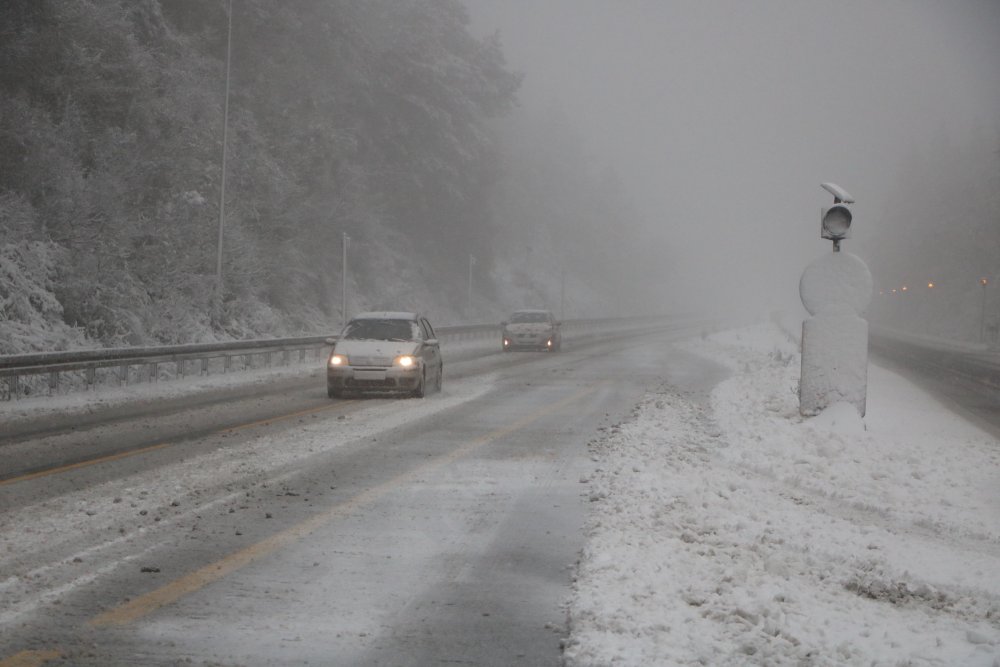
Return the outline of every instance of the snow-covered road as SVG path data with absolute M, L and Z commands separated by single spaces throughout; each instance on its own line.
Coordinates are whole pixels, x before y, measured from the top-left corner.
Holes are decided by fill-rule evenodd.
M 647 336 L 610 346 L 594 341 L 558 355 L 500 355 L 467 363 L 440 395 L 423 400 L 344 401 L 323 409 L 177 446 L 175 455 L 143 464 L 110 462 L 106 481 L 98 471 L 55 476 L 34 501 L 23 482 L 0 487 L 10 510 L 0 516 L 0 666 L 158 664 L 249 665 L 360 664 L 424 665 L 456 660 L 472 664 L 667 665 L 1000 665 L 1000 444 L 900 376 L 872 364 L 867 414 L 863 421 L 843 405 L 806 420 L 797 411 L 798 349 L 772 323 L 703 337 Z M 5 406 L 23 416 L 51 407 Z M 96 397 L 66 397 L 82 411 Z M 161 386 L 149 392 L 183 392 L 181 387 Z
M 475 664 L 559 664 L 565 631 L 565 604 L 582 539 L 588 497 L 581 482 L 592 466 L 586 446 L 668 375 L 693 390 L 706 390 L 717 377 L 718 367 L 672 349 L 677 334 L 661 334 L 567 345 L 560 354 L 516 353 L 471 360 L 446 380 L 443 393 L 420 400 L 327 401 L 321 377 L 309 379 L 303 401 L 315 393 L 325 406 L 162 444 L 162 448 L 0 485 L 0 496 L 13 510 L 0 515 L 0 666 L 66 661 L 75 665 L 173 665 L 186 660 L 205 665 L 400 664 L 422 665 L 457 659 Z M 89 447 L 122 431 L 132 434 L 148 425 L 151 441 L 160 441 L 161 417 L 91 428 L 77 435 Z M 219 419 L 232 419 L 223 403 L 218 403 Z M 52 447 L 70 446 L 71 435 Z M 169 415 L 169 432 L 180 419 Z

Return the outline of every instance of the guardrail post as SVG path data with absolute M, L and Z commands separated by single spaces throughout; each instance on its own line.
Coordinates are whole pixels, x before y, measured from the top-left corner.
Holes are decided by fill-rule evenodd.
M 290 366 L 290 351 L 286 349 L 282 351 L 282 365 L 286 366 Z
M 305 362 L 306 352 L 306 348 L 305 350 L 304 348 L 299 350 L 299 363 L 303 363 Z
M 200 375 L 208 375 L 209 371 L 209 359 L 210 358 L 206 357 L 201 359 L 201 368 Z
M 120 377 L 119 375 L 120 382 L 120 386 L 128 386 L 128 382 L 129 366 L 126 362 L 120 366 Z
M 95 389 L 96 379 L 96 368 L 92 367 L 88 367 L 86 371 L 86 375 L 87 389 L 90 390 Z
M 59 371 L 51 371 L 49 374 L 49 394 L 52 395 L 58 393 L 59 377 Z
M 180 359 L 176 363 L 176 375 L 178 379 L 183 379 L 185 375 L 186 365 L 186 360 Z
M 158 382 L 158 363 L 153 362 L 149 364 L 149 382 L 153 383 Z
M 223 373 L 229 372 L 231 368 L 231 361 L 232 357 L 229 355 L 224 355 Z

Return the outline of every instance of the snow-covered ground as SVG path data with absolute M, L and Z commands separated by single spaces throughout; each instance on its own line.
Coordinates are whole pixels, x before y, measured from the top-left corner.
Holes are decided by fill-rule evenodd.
M 728 365 L 734 373 L 703 402 L 664 389 L 648 396 L 632 417 L 592 445 L 596 471 L 588 482 L 592 507 L 587 540 L 569 608 L 571 632 L 566 651 L 569 665 L 962 665 L 1000 667 L 1000 441 L 958 417 L 903 378 L 877 366 L 870 366 L 867 416 L 862 420 L 850 405 L 836 405 L 810 420 L 798 416 L 799 349 L 772 323 L 685 342 L 684 348 Z

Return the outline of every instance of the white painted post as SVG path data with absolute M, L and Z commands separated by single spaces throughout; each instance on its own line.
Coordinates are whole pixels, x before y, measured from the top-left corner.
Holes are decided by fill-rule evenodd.
M 803 321 L 801 371 L 799 391 L 800 413 L 805 416 L 814 416 L 835 403 L 845 402 L 854 406 L 862 418 L 866 412 L 868 343 L 868 322 L 860 317 L 871 301 L 873 282 L 871 273 L 863 261 L 855 255 L 840 251 L 840 241 L 848 236 L 851 214 L 840 205 L 840 213 L 846 216 L 846 222 L 838 231 L 827 225 L 827 213 L 823 214 L 822 236 L 834 241 L 834 252 L 819 258 L 807 267 L 800 280 L 800 296 L 805 307 L 813 317 Z M 832 192 L 837 205 L 854 202 L 843 190 L 833 184 L 823 184 L 824 188 Z

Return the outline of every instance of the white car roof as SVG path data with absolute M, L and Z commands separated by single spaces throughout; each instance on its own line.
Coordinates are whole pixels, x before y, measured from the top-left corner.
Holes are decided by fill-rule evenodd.
M 384 319 L 393 320 L 397 319 L 414 321 L 418 319 L 418 315 L 412 312 L 398 311 L 373 311 L 356 314 L 351 320 L 364 319 Z

